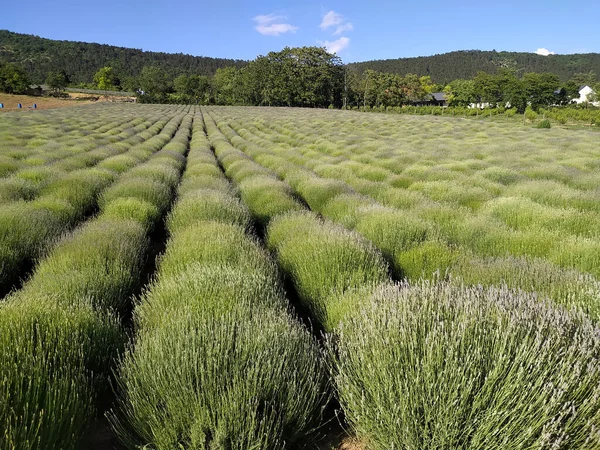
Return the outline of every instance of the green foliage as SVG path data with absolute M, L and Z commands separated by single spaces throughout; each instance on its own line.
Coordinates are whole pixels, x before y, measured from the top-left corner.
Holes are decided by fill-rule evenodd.
M 524 114 L 525 119 L 531 122 L 534 122 L 536 119 L 538 115 L 530 106 L 528 106 L 525 111 Z
M 159 273 L 135 311 L 136 345 L 124 358 L 119 373 L 119 406 L 109 417 L 120 439 L 129 447 L 151 447 L 164 450 L 182 446 L 191 448 L 274 449 L 303 444 L 318 424 L 328 398 L 324 368 L 316 344 L 308 331 L 289 314 L 273 261 L 253 237 L 247 234 L 249 213 L 227 188 L 216 190 L 193 190 L 201 178 L 222 179 L 223 173 L 205 173 L 206 167 L 217 166 L 199 121 L 195 122 L 190 155 L 190 172 L 186 173 L 180 196 L 167 223 L 170 233 L 167 249 L 159 262 Z
M 468 106 L 472 103 L 476 102 L 475 86 L 473 80 L 468 80 L 456 79 L 446 86 L 444 90 L 449 106 Z
M 591 70 L 600 74 L 600 60 L 597 53 L 554 55 L 550 57 L 524 52 L 505 52 L 473 50 L 465 50 L 430 56 L 369 61 L 348 64 L 349 70 L 361 73 L 368 69 L 402 75 L 408 73 L 414 73 L 418 75 L 431 75 L 433 82 L 446 84 L 455 79 L 471 79 L 479 72 L 485 72 L 491 74 L 496 74 L 502 69 L 522 69 L 526 72 L 548 72 L 556 74 L 562 81 L 566 81 L 580 73 Z M 587 73 L 583 79 L 588 80 Z
M 25 70 L 13 63 L 4 63 L 0 61 L 0 92 L 3 92 L 13 94 L 18 94 L 25 93 L 29 88 L 30 82 Z
M 277 261 L 284 272 L 293 281 L 301 301 L 308 309 L 313 317 L 327 330 L 332 330 L 343 317 L 352 310 L 340 310 L 336 304 L 339 296 L 352 289 L 375 283 L 383 282 L 388 279 L 388 268 L 381 255 L 371 245 L 357 234 L 328 222 L 322 222 L 314 215 L 303 212 L 285 214 L 275 217 L 269 224 L 267 232 L 269 248 L 276 251 Z
M 328 107 L 329 103 L 341 107 L 341 91 L 343 83 L 343 69 L 340 57 L 327 53 L 323 48 L 315 47 L 292 48 L 286 47 L 281 52 L 270 52 L 265 56 L 260 56 L 239 71 L 240 81 L 235 84 L 246 87 L 241 98 L 237 97 L 233 99 L 233 104 L 241 102 L 260 105 L 279 106 L 295 106 Z M 216 76 L 217 88 L 221 84 Z
M 50 87 L 50 89 L 57 93 L 63 90 L 67 87 L 70 82 L 70 78 L 64 70 L 59 72 L 49 72 L 44 82 Z
M 594 425 L 600 421 L 598 352 L 600 348 L 598 328 L 580 314 L 571 314 L 538 300 L 535 296 L 504 288 L 456 287 L 446 284 L 419 283 L 414 286 L 405 285 L 382 287 L 363 297 L 362 306 L 337 329 L 329 347 L 333 360 L 332 371 L 340 401 L 352 429 L 375 449 L 406 448 L 453 448 L 476 449 L 504 448 L 508 442 L 515 449 L 560 447 L 583 450 L 600 448 L 600 439 Z
M 99 90 L 107 91 L 111 90 L 115 90 L 121 84 L 113 68 L 109 66 L 106 66 L 99 69 L 94 75 L 93 80 Z
M 138 83 L 140 91 L 138 94 L 138 100 L 143 103 L 158 103 L 165 102 L 167 98 L 167 94 L 172 91 L 172 83 L 167 74 L 162 68 L 155 66 L 148 66 L 143 67 L 138 77 Z
M 532 108 L 536 111 L 541 107 L 549 106 L 555 103 L 555 96 L 554 92 L 559 88 L 560 81 L 557 75 L 546 73 L 526 73 L 523 77 L 523 82 L 526 94 Z
M 230 66 L 241 67 L 245 65 L 246 61 L 186 55 L 180 53 L 174 54 L 144 51 L 136 49 L 80 42 L 50 40 L 36 36 L 16 33 L 0 29 L 0 47 L 7 50 L 0 53 L 0 58 L 7 58 L 24 68 L 34 83 L 42 83 L 49 72 L 58 72 L 64 70 L 71 75 L 71 80 L 74 84 L 91 83 L 95 74 L 100 67 L 111 66 L 119 76 L 122 87 L 129 91 L 133 91 L 139 87 L 135 85 L 134 80 L 146 66 L 162 65 L 167 71 L 171 80 L 182 74 L 212 76 L 218 68 Z
M 0 448 L 19 450 L 60 448 L 65 449 L 76 449 L 87 426 L 95 414 L 95 398 L 107 395 L 111 367 L 123 349 L 125 337 L 116 319 L 112 315 L 96 312 L 84 299 L 72 298 L 69 304 L 58 302 L 50 294 L 9 300 L 0 304 L 0 396 L 4 399 L 0 403 Z
M 173 83 L 175 92 L 180 95 L 181 103 L 191 104 L 196 103 L 202 103 L 204 104 L 208 103 L 211 95 L 211 81 L 208 76 L 196 75 L 181 75 L 174 79 Z M 218 73 L 221 69 L 217 69 Z
M 535 125 L 535 128 L 547 129 L 551 128 L 551 123 L 549 119 L 543 119 Z

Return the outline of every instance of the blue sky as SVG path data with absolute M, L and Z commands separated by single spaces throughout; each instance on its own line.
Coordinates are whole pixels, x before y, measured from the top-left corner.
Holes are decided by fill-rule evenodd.
M 289 46 L 321 45 L 337 52 L 345 62 L 428 55 L 470 49 L 536 52 L 539 48 L 558 53 L 600 52 L 600 1 L 581 1 L 573 3 L 562 0 L 448 1 L 433 0 L 425 1 L 381 0 L 363 1 L 203 0 L 97 0 L 7 0 L 0 10 L 0 28 L 55 39 L 95 42 L 150 50 L 206 56 L 248 59 Z

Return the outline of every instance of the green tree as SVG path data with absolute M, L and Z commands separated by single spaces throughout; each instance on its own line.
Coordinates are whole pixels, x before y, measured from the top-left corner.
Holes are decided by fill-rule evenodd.
M 26 72 L 20 67 L 12 63 L 0 63 L 0 91 L 13 94 L 25 93 L 29 89 L 30 83 Z
M 503 97 L 499 78 L 488 73 L 482 72 L 478 72 L 473 81 L 475 94 L 479 101 L 483 103 L 488 103 L 492 108 L 502 103 Z
M 179 98 L 185 103 L 208 103 L 210 90 L 210 80 L 207 76 L 195 75 L 185 76 L 187 75 L 182 75 L 174 79 L 173 83 L 175 92 L 177 93 Z
M 142 70 L 138 78 L 138 84 L 140 89 L 137 91 L 139 101 L 143 103 L 163 103 L 167 101 L 168 93 L 172 91 L 172 84 L 166 72 L 161 68 L 154 66 L 145 66 Z
M 69 76 L 63 71 L 58 72 L 52 72 L 48 73 L 45 81 L 46 83 L 54 93 L 58 93 L 63 90 L 67 87 L 70 81 Z
M 571 80 L 579 89 L 579 87 L 587 85 L 591 87 L 595 85 L 597 81 L 597 77 L 596 73 L 592 70 L 588 71 L 590 72 L 584 73 L 576 73 L 572 76 Z
M 213 83 L 215 91 L 215 103 L 223 105 L 234 105 L 242 103 L 242 96 L 240 90 L 241 75 L 240 71 L 234 67 L 218 68 L 213 79 Z
M 449 106 L 460 106 L 464 107 L 476 102 L 477 98 L 473 80 L 457 79 L 448 84 L 444 89 Z
M 109 66 L 106 66 L 99 69 L 94 76 L 93 80 L 99 90 L 107 91 L 111 90 L 115 90 L 119 85 L 119 80 L 113 68 Z
M 332 104 L 336 106 L 342 106 L 344 79 L 344 69 L 340 58 L 327 52 L 324 48 L 312 47 L 291 48 L 287 47 L 279 52 L 271 52 L 264 56 L 259 56 L 246 67 L 238 72 L 233 72 L 229 69 L 223 69 L 214 76 L 217 87 L 217 95 L 222 98 L 235 92 L 235 102 L 251 99 L 253 104 L 260 104 L 278 106 L 297 106 L 326 107 Z
M 524 88 L 529 102 L 533 110 L 536 111 L 541 107 L 546 107 L 556 103 L 556 96 L 555 91 L 559 90 L 560 84 L 559 76 L 549 73 L 526 73 L 523 77 Z
M 516 109 L 520 113 L 524 113 L 528 103 L 527 95 L 524 84 L 516 75 L 516 70 L 512 68 L 502 68 L 496 77 L 500 93 L 501 106 L 505 107 L 508 106 Z

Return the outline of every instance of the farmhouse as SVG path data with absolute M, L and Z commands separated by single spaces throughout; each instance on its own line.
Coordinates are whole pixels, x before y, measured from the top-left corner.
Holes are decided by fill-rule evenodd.
M 585 103 L 590 101 L 590 97 L 595 94 L 595 92 L 590 86 L 586 85 L 580 87 L 578 91 L 579 95 L 579 97 L 572 100 L 573 103 L 580 104 Z M 596 102 L 591 102 L 594 106 L 600 106 L 600 101 L 594 101 Z
M 440 106 L 444 107 L 448 106 L 448 105 L 445 92 L 435 92 L 431 94 L 432 104 L 436 106 Z
M 446 100 L 444 92 L 436 92 L 426 95 L 422 100 L 414 101 L 412 104 L 415 106 L 440 106 L 444 107 L 448 106 L 447 100 Z

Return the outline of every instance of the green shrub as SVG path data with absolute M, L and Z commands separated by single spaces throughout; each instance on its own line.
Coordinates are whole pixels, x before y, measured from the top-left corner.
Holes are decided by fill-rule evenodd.
M 374 449 L 409 448 L 452 448 L 475 449 L 506 448 L 507 443 L 513 449 L 548 448 L 590 449 L 600 447 L 600 438 L 595 425 L 600 419 L 600 370 L 598 359 L 600 344 L 598 328 L 580 314 L 570 314 L 540 301 L 536 296 L 501 288 L 467 288 L 448 285 L 419 284 L 415 286 L 389 286 L 375 290 L 370 298 L 363 299 L 363 307 L 342 324 L 329 344 L 334 380 L 341 404 L 352 429 Z
M 351 229 L 355 227 L 360 212 L 363 208 L 374 204 L 375 202 L 371 198 L 358 194 L 353 193 L 349 194 L 341 194 L 336 196 L 331 199 L 322 207 L 321 212 L 324 216 L 337 223 L 341 224 L 345 227 Z
M 249 208 L 255 221 L 261 226 L 265 227 L 274 216 L 291 211 L 299 211 L 304 208 L 292 195 L 289 186 L 285 183 L 272 177 L 259 175 L 259 176 L 245 178 L 238 185 L 241 195 L 243 201 Z
M 0 179 L 0 204 L 14 201 L 25 200 L 31 200 L 35 197 L 39 190 L 31 181 L 16 177 L 7 177 L 9 178 Z
M 75 449 L 94 415 L 97 400 L 106 396 L 109 391 L 108 380 L 111 366 L 123 348 L 125 337 L 116 319 L 109 315 L 95 311 L 85 302 L 75 299 L 68 305 L 45 296 L 33 296 L 26 299 L 10 300 L 0 304 L 0 395 L 3 400 L 0 404 L 0 447 L 14 450 L 59 448 L 66 449 Z
M 598 300 L 600 293 L 600 282 L 592 276 L 576 270 L 562 268 L 544 259 L 536 259 L 521 257 L 513 257 L 495 258 L 476 256 L 462 253 L 450 270 L 453 281 L 470 285 L 476 285 L 491 286 L 506 285 L 510 288 L 534 292 L 549 298 L 556 303 L 572 308 L 579 308 L 595 321 L 600 320 L 600 304 Z
M 394 270 L 404 278 L 411 281 L 415 281 L 419 279 L 436 279 L 443 278 L 456 261 L 459 255 L 457 251 L 446 244 L 435 240 L 425 240 L 425 241 L 397 255 L 394 261 Z
M 148 244 L 144 227 L 139 223 L 129 220 L 107 220 L 94 221 L 66 236 L 53 250 L 48 256 L 39 263 L 32 277 L 18 295 L 34 296 L 49 293 L 69 304 L 74 299 L 89 298 L 96 307 L 104 310 L 111 309 L 120 313 L 129 307 L 129 298 L 139 286 Z
M 250 224 L 250 214 L 246 206 L 237 199 L 225 193 L 213 190 L 203 189 L 186 192 L 179 200 L 169 216 L 167 224 L 168 228 L 171 232 L 175 232 L 208 220 L 239 225 L 245 228 L 249 228 Z
M 270 222 L 267 233 L 269 246 L 276 251 L 277 260 L 282 270 L 293 282 L 301 301 L 310 311 L 313 317 L 328 330 L 334 328 L 340 315 L 330 316 L 328 297 L 334 297 L 359 286 L 382 282 L 388 279 L 388 268 L 381 255 L 366 241 L 357 234 L 330 223 L 323 222 L 305 213 L 289 213 L 277 217 Z M 312 220 L 307 228 L 304 224 Z
M 181 446 L 188 448 L 277 449 L 290 445 L 305 443 L 319 421 L 323 405 L 326 401 L 324 372 L 316 345 L 306 330 L 276 309 L 253 309 L 244 303 L 246 284 L 241 284 L 236 292 L 229 294 L 240 298 L 241 304 L 229 311 L 216 315 L 195 304 L 200 299 L 209 303 L 218 302 L 219 298 L 206 296 L 215 292 L 214 286 L 205 286 L 204 295 L 194 296 L 194 291 L 188 291 L 185 296 L 176 298 L 180 307 L 161 318 L 161 325 L 148 333 L 141 329 L 134 351 L 124 358 L 118 378 L 121 393 L 118 412 L 109 416 L 121 440 L 130 447 L 150 446 L 157 449 L 172 449 Z
M 530 106 L 528 106 L 525 111 L 524 114 L 524 118 L 529 121 L 533 123 L 536 119 L 538 115 Z
M 404 269 L 398 264 L 400 255 L 404 252 L 426 240 L 432 231 L 430 226 L 400 211 L 379 206 L 360 208 L 359 217 L 355 229 L 359 233 L 374 244 L 383 254 L 392 266 L 397 277 L 403 277 Z
M 135 221 L 141 224 L 148 233 L 152 231 L 161 218 L 158 208 L 154 205 L 146 201 L 137 198 L 127 197 L 121 197 L 113 200 L 104 207 L 102 214 L 103 219 L 113 220 L 122 219 Z
M 545 129 L 550 129 L 551 127 L 551 123 L 549 119 L 543 119 L 534 126 L 534 128 Z
M 51 238 L 59 234 L 62 230 L 62 225 L 51 213 L 47 208 L 38 208 L 34 205 L 23 202 L 17 202 L 4 205 L 0 209 L 0 291 L 7 292 L 18 280 L 26 266 L 45 251 Z
M 342 193 L 351 193 L 351 188 L 344 183 L 336 180 L 317 178 L 319 177 L 311 177 L 300 183 L 296 189 L 300 196 L 303 198 L 313 211 L 320 212 L 329 200 Z
M 165 184 L 151 179 L 141 178 L 131 178 L 127 177 L 104 191 L 99 199 L 99 205 L 102 210 L 109 203 L 115 199 L 125 197 L 136 198 L 147 202 L 157 207 L 161 214 L 165 212 L 170 205 L 173 192 L 172 188 Z
M 257 242 L 247 236 L 245 227 L 232 223 L 213 221 L 199 221 L 184 228 L 172 231 L 172 236 L 168 243 L 167 248 L 160 261 L 159 274 L 163 276 L 178 274 L 188 265 L 194 263 L 226 265 L 231 265 L 242 268 L 248 272 L 276 273 L 273 263 Z

